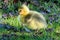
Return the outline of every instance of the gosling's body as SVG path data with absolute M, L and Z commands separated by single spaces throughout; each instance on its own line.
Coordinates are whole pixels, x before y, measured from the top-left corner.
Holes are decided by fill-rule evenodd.
M 39 30 L 41 29 L 44 28 L 44 29 L 47 28 L 47 24 L 45 19 L 44 16 L 40 13 L 39 12 L 33 11 L 32 10 L 29 10 L 28 7 L 26 5 L 27 9 L 25 9 L 26 10 L 26 13 L 22 15 L 20 14 L 20 16 L 22 21 L 21 22 L 27 26 L 27 28 L 32 29 L 32 30 Z M 22 12 L 20 12 L 21 14 Z M 27 12 L 27 11 L 29 11 Z M 22 9 L 23 10 L 23 9 Z M 28 10 L 27 10 L 28 9 Z M 26 15 L 25 15 L 26 14 Z

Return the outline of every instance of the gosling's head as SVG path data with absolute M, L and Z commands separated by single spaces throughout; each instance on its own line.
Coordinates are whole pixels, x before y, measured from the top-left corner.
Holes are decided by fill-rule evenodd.
M 27 5 L 23 4 L 21 7 L 21 9 L 19 9 L 19 14 L 22 16 L 26 16 L 29 12 L 29 7 L 28 9 Z

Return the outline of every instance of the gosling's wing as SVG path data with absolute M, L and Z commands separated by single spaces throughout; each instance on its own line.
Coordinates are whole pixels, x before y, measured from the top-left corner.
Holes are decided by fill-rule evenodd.
M 42 28 L 46 28 L 47 26 L 46 20 L 45 20 L 44 16 L 40 13 L 36 12 L 32 12 L 32 14 L 33 14 L 31 19 L 34 20 L 35 25 L 39 28 L 37 29 Z
M 29 13 L 29 14 L 24 17 L 24 21 L 26 22 L 31 19 L 32 15 L 32 14 Z
M 34 19 L 38 21 L 43 21 L 44 23 L 45 19 L 44 16 L 42 14 L 35 11 L 31 11 L 30 13 L 32 14 L 32 19 Z

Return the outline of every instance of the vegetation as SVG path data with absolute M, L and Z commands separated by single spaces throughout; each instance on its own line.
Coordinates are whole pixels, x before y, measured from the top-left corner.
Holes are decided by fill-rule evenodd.
M 47 1 L 43 0 L 23 0 L 25 1 L 20 0 L 14 1 L 16 0 L 0 0 L 0 40 L 60 40 L 60 0 L 45 0 Z M 19 7 L 20 8 L 24 1 L 25 2 L 27 3 L 29 8 L 32 10 L 38 11 L 38 12 L 42 13 L 45 17 L 48 24 L 48 28 L 45 30 L 41 29 L 39 33 L 37 35 L 37 32 L 34 36 L 34 32 L 29 33 L 24 30 L 24 28 L 22 28 L 21 24 L 20 26 L 20 20 L 18 14 L 19 16 L 18 11 Z

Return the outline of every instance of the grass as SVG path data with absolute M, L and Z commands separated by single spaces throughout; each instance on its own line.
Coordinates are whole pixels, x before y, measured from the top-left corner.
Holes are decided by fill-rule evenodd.
M 46 14 L 43 14 L 47 20 L 48 22 L 48 28 L 52 28 L 48 30 L 42 30 L 44 29 L 40 30 L 40 33 L 36 35 L 34 35 L 34 32 L 30 33 L 24 31 L 22 32 L 19 31 L 22 26 L 20 25 L 20 21 L 18 17 L 18 16 L 9 17 L 5 19 L 3 18 L 2 17 L 2 16 L 4 12 L 4 11 L 0 9 L 0 24 L 6 24 L 11 26 L 14 27 L 18 28 L 18 32 L 14 32 L 13 30 L 15 29 L 10 30 L 3 28 L 6 26 L 2 26 L 2 29 L 0 25 L 0 40 L 60 40 L 60 16 L 57 15 L 59 14 L 60 10 L 59 5 L 58 7 L 55 3 L 54 6 L 52 2 L 45 3 L 47 2 L 43 2 L 43 4 L 41 4 L 44 8 L 44 9 L 48 11 L 49 10 L 51 12 L 47 13 L 43 12 Z M 39 7 L 36 7 L 31 4 L 29 4 L 29 8 L 33 10 L 40 11 L 38 12 L 44 11 L 37 8 Z M 58 20 L 57 18 L 58 22 L 55 21 L 57 20 L 53 20 L 51 24 L 49 17 L 51 16 L 52 14 L 52 18 L 56 18 L 58 16 Z M 8 10 L 12 10 L 15 11 L 13 10 L 14 8 L 13 4 L 12 7 L 6 11 L 8 12 Z M 53 6 L 51 9 L 50 6 Z M 18 5 L 19 7 L 21 4 L 19 6 L 19 2 Z M 56 16 L 53 16 L 54 15 L 56 14 Z M 34 7 L 34 8 L 33 9 L 33 7 Z
M 8 30 L 3 28 L 0 28 L 0 35 L 4 35 L 2 34 L 8 35 L 8 33 L 10 38 L 7 37 L 7 35 L 5 39 L 8 40 L 8 39 L 13 40 L 60 40 L 60 26 L 59 28 L 60 25 L 54 22 L 53 21 L 52 25 L 48 24 L 48 28 L 54 28 L 54 30 L 50 31 L 51 30 L 45 31 L 47 30 L 39 30 L 43 32 L 42 33 L 35 36 L 33 36 L 33 34 L 25 32 L 20 33 L 22 32 L 13 32 L 12 30 Z M 11 17 L 7 19 L 4 19 L 3 22 L 4 22 L 3 25 L 4 23 L 7 24 L 11 25 L 17 28 L 20 28 L 21 27 L 19 21 L 18 22 L 18 17 L 17 16 L 15 17 Z M 10 37 L 10 36 L 12 33 L 13 35 Z M 58 31 L 57 33 L 55 32 Z M 2 38 L 1 36 L 0 38 Z M 2 19 L 1 18 L 1 20 L 2 20 Z M 17 35 L 14 35 L 15 34 Z M 4 38 L 3 37 L 3 39 L 4 39 Z

